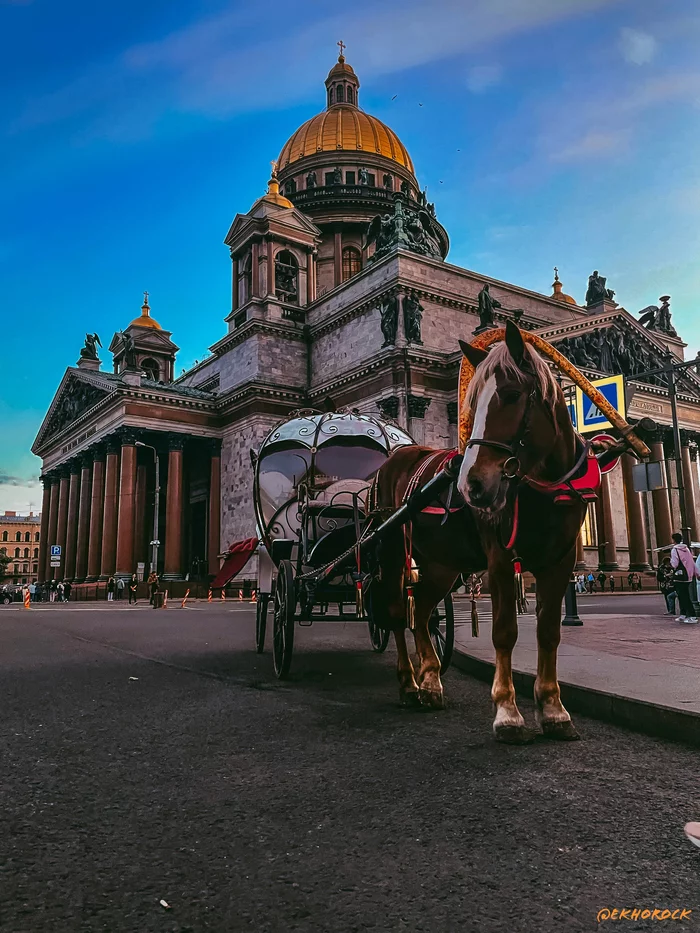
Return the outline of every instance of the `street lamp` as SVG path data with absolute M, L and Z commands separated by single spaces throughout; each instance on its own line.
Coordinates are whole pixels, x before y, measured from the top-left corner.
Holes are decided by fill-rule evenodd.
M 155 489 L 154 508 L 153 535 L 150 543 L 152 548 L 151 567 L 151 571 L 157 573 L 158 571 L 158 548 L 160 543 L 158 539 L 159 527 L 159 496 L 160 492 L 159 477 L 159 456 L 156 448 L 153 446 L 140 441 L 136 441 L 136 446 L 148 448 L 152 450 L 154 454 L 155 466 Z

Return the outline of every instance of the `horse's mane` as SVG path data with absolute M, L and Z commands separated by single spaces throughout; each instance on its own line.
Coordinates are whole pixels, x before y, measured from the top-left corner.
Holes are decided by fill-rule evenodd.
M 466 409 L 475 409 L 479 394 L 490 377 L 497 369 L 501 371 L 516 383 L 525 383 L 526 375 L 513 358 L 505 342 L 499 342 L 489 353 L 487 358 L 477 367 L 469 385 L 465 400 Z M 543 400 L 553 405 L 555 401 L 558 385 L 550 369 L 543 359 L 529 344 L 525 344 L 525 356 L 535 376 L 536 383 Z

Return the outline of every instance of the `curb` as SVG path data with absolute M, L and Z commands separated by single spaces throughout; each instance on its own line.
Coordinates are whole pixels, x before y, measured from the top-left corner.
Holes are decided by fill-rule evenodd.
M 561 697 L 567 709 L 635 731 L 648 735 L 700 747 L 700 714 L 677 709 L 560 681 Z M 493 663 L 467 654 L 455 646 L 452 665 L 461 671 L 490 684 L 496 667 Z M 516 691 L 533 695 L 535 674 L 513 669 L 513 680 Z

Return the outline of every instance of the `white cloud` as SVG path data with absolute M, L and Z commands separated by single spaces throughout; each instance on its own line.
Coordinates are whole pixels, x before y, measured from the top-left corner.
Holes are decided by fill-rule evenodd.
M 624 59 L 629 63 L 639 65 L 647 64 L 652 61 L 656 54 L 657 48 L 657 42 L 651 34 L 626 27 L 621 29 L 620 35 L 619 46 Z
M 503 74 L 503 70 L 500 65 L 491 64 L 487 65 L 475 66 L 469 70 L 466 81 L 466 85 L 471 92 L 478 94 L 497 84 L 502 80 Z
M 504 38 L 584 14 L 620 0 L 469 0 L 435 0 L 428 6 L 421 0 L 391 0 L 377 8 L 362 0 L 351 22 L 344 13 L 312 20 L 310 24 L 270 37 L 267 8 L 256 4 L 234 12 L 229 9 L 156 40 L 126 49 L 111 61 L 95 64 L 67 85 L 31 101 L 13 124 L 14 132 L 62 121 L 83 112 L 91 114 L 96 135 L 103 135 L 115 111 L 120 118 L 120 136 L 128 138 L 127 124 L 130 113 L 137 127 L 147 109 L 151 122 L 176 110 L 219 118 L 238 112 L 267 108 L 286 108 L 319 92 L 319 49 L 329 49 L 323 56 L 324 64 L 331 65 L 335 37 L 342 34 L 348 45 L 347 57 L 365 81 L 376 75 L 393 73 L 456 55 Z M 292 0 L 291 22 L 309 22 L 309 6 Z M 261 63 L 274 63 L 274 80 L 250 80 L 260 73 Z M 266 36 L 257 44 L 243 45 L 241 37 Z
M 624 130 L 601 132 L 593 131 L 585 134 L 577 141 L 565 147 L 550 153 L 550 159 L 555 162 L 569 162 L 619 154 L 627 150 L 629 142 L 629 132 Z

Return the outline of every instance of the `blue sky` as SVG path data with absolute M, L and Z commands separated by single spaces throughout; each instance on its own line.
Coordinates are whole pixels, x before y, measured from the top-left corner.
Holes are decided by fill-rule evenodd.
M 566 290 L 581 301 L 593 267 L 605 274 L 620 303 L 633 313 L 670 293 L 675 323 L 693 354 L 700 346 L 700 316 L 696 313 L 700 248 L 700 8 L 690 0 L 373 0 L 342 7 L 290 0 L 279 13 L 268 5 L 218 0 L 123 0 L 118 5 L 69 0 L 0 0 L 0 306 L 3 311 L 0 485 L 0 508 L 28 509 L 40 505 L 39 462 L 28 450 L 66 366 L 75 364 L 86 330 L 97 330 L 104 344 L 137 314 L 146 288 L 156 317 L 181 347 L 177 371 L 200 358 L 223 333 L 230 300 L 230 263 L 222 240 L 236 211 L 245 211 L 264 190 L 271 160 L 300 123 L 324 106 L 323 79 L 336 57 L 340 37 L 361 80 L 360 104 L 400 134 L 451 238 L 450 262 L 548 294 L 556 264 Z

